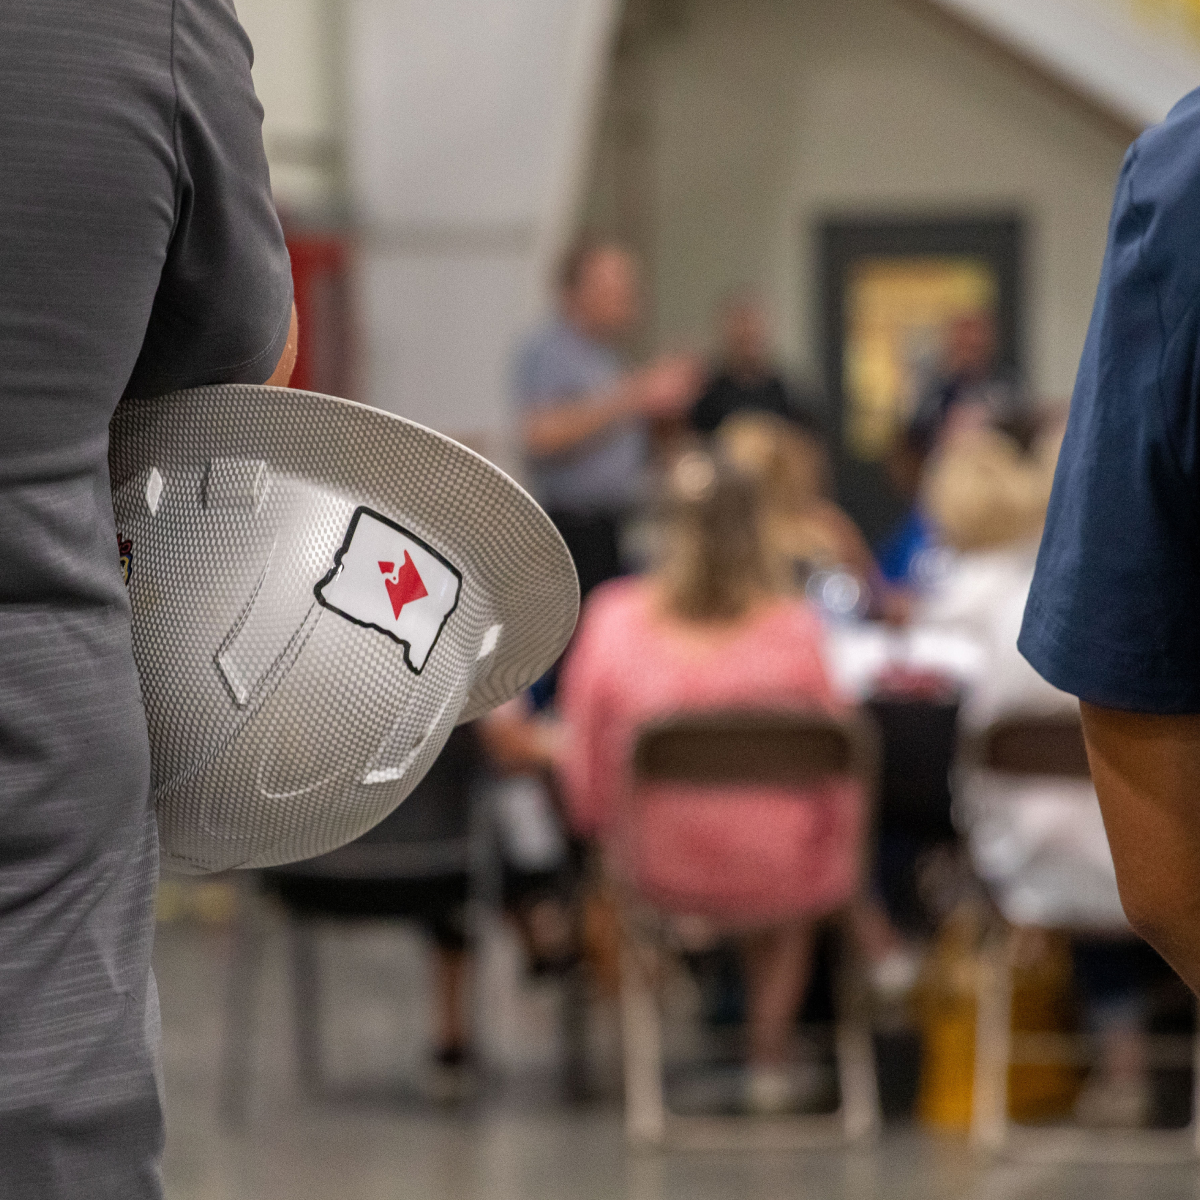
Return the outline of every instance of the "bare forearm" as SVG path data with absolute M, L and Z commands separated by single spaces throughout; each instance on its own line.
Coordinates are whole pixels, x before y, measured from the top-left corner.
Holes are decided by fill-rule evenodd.
M 288 386 L 295 366 L 298 349 L 298 320 L 296 307 L 293 303 L 291 311 L 287 338 L 280 358 L 270 378 L 266 381 L 267 385 L 284 387 Z
M 503 774 L 513 774 L 550 769 L 554 764 L 554 735 L 546 722 L 534 716 L 522 697 L 504 704 L 478 723 L 480 737 L 493 766 Z
M 1081 708 L 1091 768 L 1113 854 L 1123 904 L 1134 927 L 1164 955 L 1194 989 L 1200 989 L 1200 716 L 1162 716 L 1124 712 L 1082 703 Z
M 524 445 L 527 453 L 535 457 L 544 457 L 566 452 L 616 424 L 630 418 L 635 410 L 626 387 L 619 386 L 610 391 L 547 406 L 527 413 L 523 422 Z

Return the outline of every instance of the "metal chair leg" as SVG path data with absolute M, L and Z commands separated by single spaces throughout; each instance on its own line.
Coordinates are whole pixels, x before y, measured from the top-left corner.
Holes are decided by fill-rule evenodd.
M 654 964 L 651 952 L 633 942 L 627 932 L 622 941 L 620 997 L 624 1076 L 626 1137 L 631 1144 L 659 1145 L 666 1139 L 666 1112 L 663 1092 L 661 1030 L 653 977 Z
M 842 926 L 843 949 L 836 996 L 837 1008 L 835 1034 L 835 1048 L 844 1135 L 850 1141 L 875 1135 L 881 1126 L 881 1112 L 869 1016 L 869 1006 L 864 961 L 853 935 L 851 923 L 848 919 Z
M 1011 950 L 1012 934 L 1006 931 L 982 958 L 977 989 L 975 1070 L 970 1138 L 975 1147 L 995 1152 L 1003 1147 L 1008 1135 L 1008 1081 L 1011 1044 L 1012 955 Z
M 586 1100 L 590 1093 L 588 1046 L 588 1009 L 589 987 L 586 964 L 578 963 L 571 967 L 562 980 L 560 996 L 560 1026 L 563 1049 L 563 1093 L 568 1102 L 580 1102 Z
M 300 1082 L 305 1091 L 311 1095 L 320 1093 L 323 1077 L 320 1037 L 320 992 L 316 938 L 312 923 L 294 914 L 289 920 L 289 933 L 294 1009 L 295 1048 Z

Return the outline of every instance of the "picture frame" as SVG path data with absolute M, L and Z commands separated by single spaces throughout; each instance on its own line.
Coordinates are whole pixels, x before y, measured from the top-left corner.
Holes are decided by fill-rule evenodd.
M 1024 219 L 1015 212 L 984 214 L 836 216 L 820 223 L 818 230 L 819 333 L 830 418 L 830 443 L 840 501 L 875 546 L 885 539 L 911 509 L 912 482 L 896 449 L 921 388 L 936 370 L 946 327 L 958 316 L 981 310 L 990 313 L 996 333 L 996 366 L 1020 379 L 1024 374 Z

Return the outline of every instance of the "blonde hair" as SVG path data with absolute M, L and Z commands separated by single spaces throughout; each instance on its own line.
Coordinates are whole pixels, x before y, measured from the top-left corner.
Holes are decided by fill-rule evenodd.
M 667 472 L 664 489 L 666 532 L 660 575 L 669 609 L 686 620 L 731 620 L 743 616 L 757 597 L 774 589 L 760 533 L 758 490 L 752 480 L 718 456 L 697 449 L 681 453 Z
M 749 412 L 732 414 L 721 423 L 716 434 L 716 443 L 724 457 L 736 468 L 758 481 L 762 492 L 764 507 L 771 512 L 800 512 L 826 496 L 828 488 L 827 467 L 823 448 L 815 439 L 799 431 L 788 421 L 774 414 Z
M 781 590 L 793 589 L 809 569 L 844 566 L 861 572 L 870 555 L 851 521 L 828 499 L 828 462 L 822 446 L 815 438 L 796 429 L 791 423 L 774 414 L 740 413 L 729 416 L 719 427 L 716 442 L 731 463 L 757 481 L 762 494 L 762 525 L 766 545 Z
M 1038 534 L 1044 522 L 1062 432 L 1047 435 L 1027 455 L 1011 438 L 990 428 L 960 433 L 929 465 L 922 486 L 923 504 L 949 546 L 965 552 L 1003 547 Z

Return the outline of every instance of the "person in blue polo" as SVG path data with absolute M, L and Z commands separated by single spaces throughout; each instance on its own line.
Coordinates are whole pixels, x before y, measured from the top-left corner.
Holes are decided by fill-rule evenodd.
M 1163 123 L 1146 131 L 1128 150 L 1118 184 L 1098 293 L 1080 367 L 1019 647 L 1031 664 L 1050 682 L 1080 698 L 1092 771 L 1114 857 L 1123 905 L 1133 926 L 1200 992 L 1200 89 L 1183 98 Z

